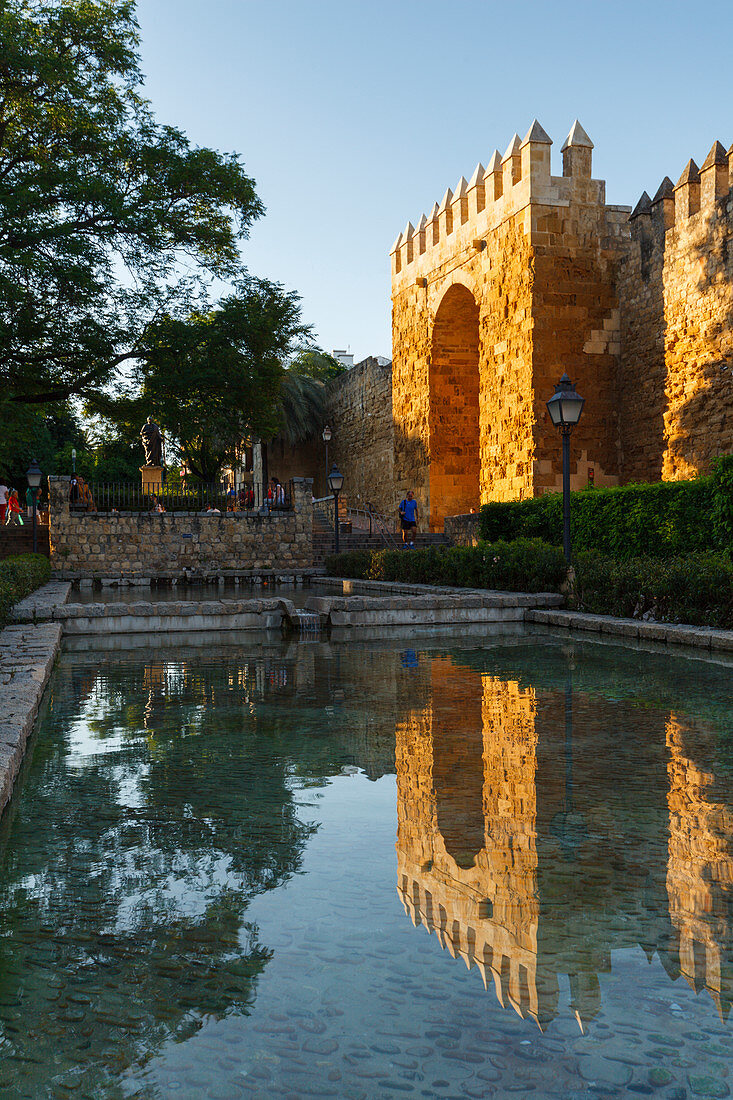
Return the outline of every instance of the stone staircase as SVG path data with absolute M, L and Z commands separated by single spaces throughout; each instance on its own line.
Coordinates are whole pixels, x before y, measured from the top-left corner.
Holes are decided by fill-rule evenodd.
M 349 532 L 347 524 L 342 524 L 339 541 L 341 551 L 360 550 L 380 550 L 389 548 L 402 549 L 401 533 L 392 533 L 392 545 L 388 546 L 383 536 L 376 532 L 369 534 L 368 530 L 361 530 L 353 525 Z M 322 564 L 326 556 L 333 553 L 334 534 L 332 518 L 316 505 L 313 514 L 313 543 L 315 564 Z M 451 540 L 441 533 L 418 533 L 415 540 L 415 549 L 433 546 L 451 546 Z

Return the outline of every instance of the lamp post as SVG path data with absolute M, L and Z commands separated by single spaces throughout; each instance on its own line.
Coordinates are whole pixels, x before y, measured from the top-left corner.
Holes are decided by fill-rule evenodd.
M 40 485 L 42 473 L 37 461 L 33 459 L 26 473 L 28 484 L 32 492 L 33 510 L 33 552 L 37 552 L 37 491 Z
M 562 439 L 563 495 L 563 548 L 566 561 L 570 564 L 571 552 L 570 523 L 570 434 L 580 418 L 585 400 L 576 391 L 576 387 L 570 380 L 567 374 L 563 374 L 559 383 L 555 385 L 555 393 L 546 404 L 553 425 L 559 429 Z
M 328 449 L 328 445 L 332 437 L 332 432 L 330 426 L 326 425 L 323 430 L 322 436 L 325 446 L 325 451 L 326 473 L 328 479 L 329 468 Z
M 334 497 L 334 531 L 335 553 L 339 553 L 339 526 L 338 503 L 338 497 L 343 485 L 344 478 L 334 463 L 328 476 L 328 485 Z
M 75 474 L 76 461 L 77 453 L 75 448 L 72 448 L 71 452 L 72 466 L 72 474 Z

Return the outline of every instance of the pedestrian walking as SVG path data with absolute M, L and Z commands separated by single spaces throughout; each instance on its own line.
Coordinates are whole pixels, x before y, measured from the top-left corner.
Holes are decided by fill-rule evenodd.
M 406 498 L 401 501 L 398 508 L 401 524 L 403 548 L 414 548 L 414 541 L 417 529 L 418 515 L 418 505 L 411 490 L 406 493 Z

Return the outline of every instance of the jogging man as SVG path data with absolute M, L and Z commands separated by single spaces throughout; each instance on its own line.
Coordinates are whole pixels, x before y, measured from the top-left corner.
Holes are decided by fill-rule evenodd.
M 402 500 L 398 508 L 401 523 L 403 547 L 414 547 L 414 540 L 417 528 L 418 514 L 418 507 L 412 491 L 408 491 L 405 499 Z

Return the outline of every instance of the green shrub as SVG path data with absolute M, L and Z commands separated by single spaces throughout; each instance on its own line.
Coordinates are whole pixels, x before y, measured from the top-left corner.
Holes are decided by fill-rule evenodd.
M 574 553 L 596 550 L 620 560 L 640 556 L 667 557 L 691 552 L 725 548 L 733 544 L 733 456 L 716 461 L 712 476 L 691 481 L 665 482 L 576 491 L 571 494 L 571 534 Z M 497 539 L 539 538 L 553 545 L 562 545 L 563 520 L 561 493 L 551 493 L 531 500 L 486 504 L 480 509 L 479 536 L 489 541 Z
M 575 603 L 578 609 L 587 612 L 625 617 L 647 618 L 656 621 L 733 628 L 733 565 L 727 554 L 708 552 L 668 558 L 640 557 L 619 561 L 597 552 L 578 554 L 575 564 Z
M 0 561 L 0 626 L 5 625 L 11 609 L 15 603 L 49 581 L 51 573 L 50 562 L 45 556 L 38 554 L 23 554 Z
M 474 547 L 432 547 L 425 549 L 405 551 L 395 550 L 370 551 L 360 550 L 332 556 L 326 559 L 326 570 L 331 576 L 462 587 L 481 588 L 509 591 L 559 591 L 566 578 L 566 568 L 562 551 L 537 539 L 522 539 L 510 542 L 481 543 Z
M 326 572 L 330 576 L 359 579 L 366 579 L 369 575 L 373 551 L 367 550 L 352 550 L 326 556 L 325 561 Z

